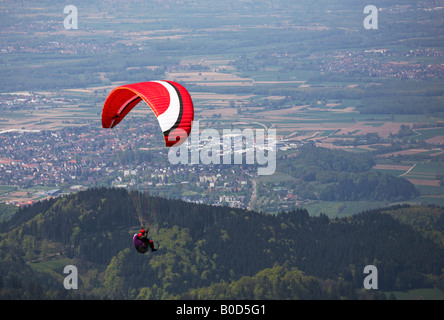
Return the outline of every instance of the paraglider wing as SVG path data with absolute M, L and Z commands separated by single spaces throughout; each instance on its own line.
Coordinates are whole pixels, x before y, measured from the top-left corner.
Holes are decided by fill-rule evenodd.
M 109 94 L 104 104 L 102 115 L 102 128 L 112 128 L 119 124 L 128 113 L 142 100 L 146 102 L 155 114 L 165 138 L 166 147 L 177 146 L 186 140 L 191 130 L 191 125 L 194 118 L 194 109 L 191 97 L 187 90 L 180 84 L 172 81 L 163 80 L 159 81 L 153 81 L 130 84 L 117 87 Z

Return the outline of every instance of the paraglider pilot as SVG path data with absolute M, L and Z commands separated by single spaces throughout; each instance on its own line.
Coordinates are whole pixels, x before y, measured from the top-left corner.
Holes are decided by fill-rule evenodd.
M 140 233 L 134 235 L 133 240 L 134 245 L 137 251 L 141 253 L 146 253 L 150 247 L 151 251 L 153 251 L 153 252 L 158 250 L 154 248 L 154 244 L 152 240 L 148 239 L 147 234 L 148 236 L 148 232 L 143 229 L 141 229 Z

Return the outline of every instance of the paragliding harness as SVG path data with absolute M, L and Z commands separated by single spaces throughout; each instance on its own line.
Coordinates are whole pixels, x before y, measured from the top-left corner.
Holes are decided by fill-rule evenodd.
M 153 241 L 147 238 L 148 231 L 146 231 L 142 229 L 139 234 L 135 234 L 133 238 L 133 240 L 136 250 L 140 253 L 146 253 L 150 247 L 152 252 L 156 251 L 158 250 L 154 248 L 154 244 Z
M 138 252 L 143 254 L 147 252 L 150 248 L 152 252 L 157 251 L 154 247 L 154 242 L 148 238 L 149 226 L 152 223 L 155 209 L 151 211 L 150 218 L 150 222 L 146 221 L 144 215 L 144 211 L 150 206 L 142 204 L 147 202 L 146 201 L 145 193 L 142 198 L 139 197 L 138 201 L 134 198 L 134 194 L 131 190 L 131 195 L 133 196 L 133 200 L 136 208 L 141 227 L 140 233 L 134 234 L 133 238 L 133 242 L 135 247 Z M 147 225 L 147 230 L 144 229 L 144 225 Z

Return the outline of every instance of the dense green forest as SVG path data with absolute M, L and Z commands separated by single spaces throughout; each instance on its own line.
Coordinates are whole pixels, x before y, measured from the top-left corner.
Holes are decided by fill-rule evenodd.
M 384 292 L 422 288 L 434 288 L 444 291 L 444 236 L 444 209 L 437 207 L 420 207 L 401 206 L 370 211 L 341 219 L 330 219 L 324 215 L 312 218 L 304 208 L 274 215 L 219 206 L 198 205 L 175 200 L 139 195 L 145 204 L 146 214 L 150 221 L 150 235 L 159 250 L 142 255 L 136 252 L 132 245 L 132 235 L 139 230 L 139 222 L 134 207 L 133 197 L 124 189 L 98 188 L 59 198 L 44 201 L 18 211 L 11 219 L 0 224 L 0 299 L 302 299 L 386 299 Z M 75 265 L 79 272 L 79 290 L 66 290 L 63 286 L 63 270 L 66 265 Z M 364 267 L 371 264 L 378 268 L 378 290 L 363 289 Z

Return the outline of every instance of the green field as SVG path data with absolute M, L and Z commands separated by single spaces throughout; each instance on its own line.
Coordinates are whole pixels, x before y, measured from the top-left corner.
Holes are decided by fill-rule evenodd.
M 444 293 L 442 290 L 436 289 L 413 289 L 415 290 L 410 290 L 406 292 L 399 291 L 389 292 L 385 292 L 386 295 L 388 299 L 390 298 L 392 294 L 399 300 L 444 300 Z
M 432 138 L 436 136 L 444 136 L 444 127 L 440 128 L 428 129 L 416 129 L 417 132 L 421 135 L 414 137 L 421 140 L 426 140 Z
M 0 195 L 2 195 L 6 193 L 8 193 L 12 191 L 16 190 L 16 187 L 8 186 L 0 186 Z
M 363 201 L 315 201 L 315 202 L 302 206 L 312 215 L 317 216 L 321 213 L 325 214 L 331 218 L 340 217 L 356 214 L 358 212 L 374 209 L 387 207 L 396 203 L 385 202 Z

